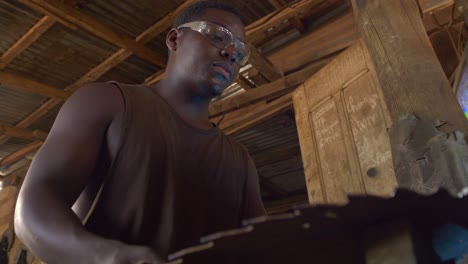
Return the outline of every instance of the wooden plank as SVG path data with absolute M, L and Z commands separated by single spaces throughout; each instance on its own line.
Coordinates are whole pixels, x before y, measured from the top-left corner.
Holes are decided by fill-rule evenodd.
M 274 81 L 279 79 L 283 77 L 283 73 L 276 68 L 271 62 L 268 58 L 267 58 L 253 45 L 249 43 L 247 43 L 248 46 L 250 50 L 250 54 L 249 63 L 254 67 L 258 69 L 261 75 L 265 77 L 269 82 Z
M 268 29 L 287 20 L 306 12 L 312 8 L 320 4 L 323 0 L 301 0 L 292 5 L 289 6 L 281 10 L 280 12 L 271 14 L 264 17 L 251 24 L 246 27 L 247 40 L 249 41 L 249 37 L 250 37 Z
M 130 51 L 139 57 L 149 62 L 157 65 L 163 68 L 166 64 L 166 58 L 150 49 L 140 44 L 128 37 L 118 33 L 89 16 L 82 13 L 62 1 L 56 0 L 25 0 L 26 4 L 33 3 L 72 23 L 77 25 L 103 39 L 122 48 Z
M 70 96 L 69 92 L 47 85 L 31 80 L 15 75 L 3 72 L 0 72 L 0 83 L 5 84 L 3 85 L 11 86 L 15 88 L 29 92 L 40 94 L 49 97 L 57 97 L 62 99 L 66 99 Z
M 302 159 L 303 163 L 305 178 L 308 194 L 309 203 L 314 204 L 326 203 L 327 199 L 324 189 L 322 179 L 320 176 L 318 157 L 317 155 L 314 136 L 310 128 L 308 117 L 308 107 L 304 85 L 301 85 L 293 94 L 293 100 L 297 130 L 299 139 Z
M 428 14 L 438 9 L 444 8 L 445 7 L 450 6 L 454 4 L 454 0 L 417 0 L 421 10 L 423 13 L 424 14 Z
M 278 0 L 268 0 L 268 1 L 274 8 L 278 10 L 282 8 L 283 7 L 283 3 Z
M 267 104 L 262 105 L 254 108 L 249 112 L 232 120 L 228 120 L 220 124 L 220 129 L 224 131 L 228 135 L 242 131 L 254 126 L 270 118 L 275 114 L 288 108 L 292 106 L 292 94 L 288 94 Z
M 337 57 L 316 74 L 306 80 L 304 84 L 309 89 L 306 89 L 307 101 L 309 107 L 313 107 L 328 96 L 336 93 L 342 89 L 347 83 L 355 77 L 369 70 L 359 42 L 357 42 Z
M 164 75 L 165 71 L 163 70 L 159 70 L 159 71 L 147 78 L 146 78 L 144 83 L 148 85 L 150 85 L 154 84 L 158 82 L 162 79 L 164 78 L 165 74 Z
M 465 27 L 468 27 L 468 0 L 455 0 L 455 4 L 458 9 L 463 16 L 465 25 Z
M 347 116 L 350 123 L 350 129 L 352 133 L 352 140 L 355 144 L 356 148 L 356 155 L 359 161 L 361 176 L 363 180 L 367 194 L 384 196 L 388 196 L 392 195 L 397 184 L 394 174 L 393 162 L 391 150 L 383 108 L 377 90 L 381 88 L 373 79 L 374 76 L 369 72 L 367 72 L 344 89 L 343 93 Z
M 240 85 L 244 90 L 247 90 L 255 88 L 256 86 L 253 84 L 245 77 L 241 74 L 239 74 L 238 79 L 237 77 L 236 83 Z
M 20 128 L 12 126 L 4 125 L 0 125 L 0 134 L 2 134 L 6 135 L 10 137 L 14 137 L 19 138 L 33 140 L 45 140 L 48 134 L 46 132 L 39 130 L 27 130 L 29 129 Z
M 240 94 L 215 103 L 211 104 L 209 109 L 210 117 L 215 117 L 223 113 L 226 113 L 235 109 L 269 98 L 278 94 L 286 92 L 293 86 L 298 85 L 305 81 L 309 77 L 323 66 L 324 62 L 319 62 L 309 66 L 297 72 L 293 73 L 273 82 L 261 86 L 254 89 L 248 90 Z
M 4 52 L 0 58 L 0 70 L 6 67 L 9 63 L 15 59 L 15 57 L 26 49 L 33 43 L 43 34 L 55 24 L 56 20 L 48 16 L 45 16 L 30 29 L 17 41 L 7 50 Z
M 77 81 L 64 89 L 65 91 L 74 92 L 80 87 L 87 83 L 95 81 L 108 71 L 132 55 L 133 53 L 124 49 L 120 49 L 87 73 Z M 157 33 L 167 29 L 172 25 L 172 21 L 176 12 L 187 6 L 189 4 L 195 2 L 192 0 L 188 0 L 174 11 L 137 37 L 137 42 L 144 44 L 151 41 L 151 37 L 157 36 Z M 60 104 L 63 100 L 56 98 L 51 98 L 40 107 L 17 124 L 16 126 L 23 128 L 27 127 L 44 116 L 49 110 Z M 10 138 L 7 136 L 0 136 L 0 144 L 4 143 Z M 72 4 L 76 4 L 77 0 L 73 0 Z M 159 71 L 157 76 L 161 77 L 164 75 L 159 75 Z M 157 77 L 154 77 L 153 82 Z
M 0 166 L 7 166 L 12 164 L 18 161 L 24 157 L 26 155 L 39 149 L 43 142 L 41 141 L 35 141 L 29 145 L 11 154 L 4 158 L 0 161 Z
M 276 196 L 282 197 L 286 197 L 288 193 L 287 192 L 285 189 L 280 186 L 277 185 L 267 178 L 263 176 L 259 175 L 259 180 L 261 188 L 265 188 L 268 191 L 272 193 Z
M 446 129 L 451 130 L 456 129 L 468 133 L 468 123 L 450 87 L 426 33 L 420 17 L 418 6 L 414 0 L 388 1 L 383 0 L 365 1 L 352 0 L 353 8 L 365 42 L 376 70 L 382 89 L 385 101 L 393 121 L 397 121 L 402 116 L 409 113 L 413 113 L 420 118 L 426 120 L 441 120 L 447 122 Z
M 365 193 L 362 188 L 360 182 L 355 180 L 352 174 L 345 146 L 346 142 L 343 132 L 343 128 L 340 124 L 339 115 L 336 103 L 333 97 L 329 97 L 324 102 L 320 104 L 310 113 L 309 118 L 312 132 L 315 138 L 315 145 L 318 153 L 321 175 L 324 189 L 327 199 L 327 203 L 338 204 L 345 204 L 348 200 L 346 195 L 356 193 Z
M 353 13 L 348 11 L 347 13 L 334 19 L 328 23 L 307 34 L 290 44 L 280 49 L 276 52 L 268 56 L 271 62 L 278 67 L 279 70 L 286 72 L 299 68 L 306 64 L 323 58 L 347 48 L 356 42 L 359 38 L 359 34 Z

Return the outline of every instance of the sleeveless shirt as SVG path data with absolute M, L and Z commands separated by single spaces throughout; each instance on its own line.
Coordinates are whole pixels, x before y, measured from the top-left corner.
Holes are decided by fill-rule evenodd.
M 95 173 L 104 173 L 104 179 L 100 193 L 85 224 L 87 230 L 101 236 L 134 245 L 142 245 L 152 247 L 162 257 L 186 247 L 198 244 L 201 236 L 227 229 L 239 227 L 245 215 L 247 177 L 257 177 L 255 167 L 245 148 L 215 127 L 210 130 L 199 130 L 182 119 L 170 105 L 156 92 L 144 85 L 127 85 L 114 83 L 119 87 L 124 99 L 125 109 L 123 125 L 117 154 L 115 160 L 110 161 L 107 169 Z

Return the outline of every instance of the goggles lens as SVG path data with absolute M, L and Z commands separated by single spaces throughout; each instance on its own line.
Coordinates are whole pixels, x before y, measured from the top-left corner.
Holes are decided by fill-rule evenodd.
M 196 22 L 191 22 L 180 25 L 177 29 L 184 28 L 189 28 L 202 34 L 203 34 L 212 45 L 220 49 L 223 49 L 234 45 L 236 52 L 236 62 L 243 66 L 247 64 L 250 53 L 248 48 L 246 44 L 240 40 L 235 36 L 227 29 L 219 25 L 213 23 L 202 21 L 194 21 Z

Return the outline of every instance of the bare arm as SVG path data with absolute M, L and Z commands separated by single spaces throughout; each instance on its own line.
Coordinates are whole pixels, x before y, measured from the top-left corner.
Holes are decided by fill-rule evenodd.
M 47 263 L 136 263 L 144 255 L 152 264 L 156 258 L 150 249 L 135 247 L 133 251 L 127 246 L 122 243 L 105 239 L 86 231 L 78 218 L 70 208 L 83 190 L 91 176 L 97 159 L 101 149 L 106 146 L 106 131 L 116 115 L 125 107 L 119 89 L 112 84 L 93 84 L 82 88 L 66 101 L 55 122 L 48 137 L 34 159 L 20 192 L 15 213 L 15 228 L 18 235 L 25 245 L 37 256 Z M 131 251 L 130 255 L 135 254 L 140 256 L 132 262 L 118 262 L 125 251 Z

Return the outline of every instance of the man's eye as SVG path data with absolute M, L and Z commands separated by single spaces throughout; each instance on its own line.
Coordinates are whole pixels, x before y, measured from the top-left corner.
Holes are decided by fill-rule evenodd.
M 223 38 L 217 35 L 210 34 L 206 36 L 210 37 L 208 38 L 211 40 L 218 42 L 223 42 Z

